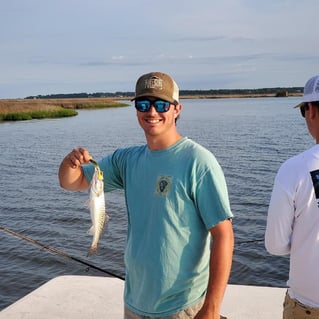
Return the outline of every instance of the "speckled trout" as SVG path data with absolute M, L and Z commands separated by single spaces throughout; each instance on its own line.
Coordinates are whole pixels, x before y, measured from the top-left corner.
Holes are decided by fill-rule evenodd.
M 91 217 L 92 225 L 88 231 L 89 234 L 93 235 L 92 243 L 87 255 L 89 256 L 97 254 L 98 244 L 99 240 L 101 236 L 105 225 L 108 221 L 109 217 L 106 212 L 105 207 L 104 183 L 103 178 L 103 173 L 100 169 L 98 164 L 92 159 L 89 161 L 94 165 L 95 169 L 93 177 L 90 186 L 90 195 L 88 205 L 90 209 L 90 213 Z

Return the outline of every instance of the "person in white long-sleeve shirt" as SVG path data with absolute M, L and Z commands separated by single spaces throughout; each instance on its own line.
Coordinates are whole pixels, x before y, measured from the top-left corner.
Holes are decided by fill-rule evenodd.
M 303 101 L 296 106 L 304 117 L 310 134 L 316 140 L 316 145 L 284 162 L 280 168 L 276 176 L 269 206 L 265 236 L 265 245 L 268 252 L 275 255 L 290 255 L 290 266 L 287 293 L 284 302 L 283 319 L 319 318 L 319 75 L 308 80 L 304 88 Z

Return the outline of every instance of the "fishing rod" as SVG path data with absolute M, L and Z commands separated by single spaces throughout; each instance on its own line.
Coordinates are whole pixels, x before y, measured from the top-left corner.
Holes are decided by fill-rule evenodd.
M 0 229 L 7 233 L 8 233 L 21 239 L 41 247 L 58 255 L 65 257 L 82 264 L 112 276 L 122 280 L 125 280 L 125 278 L 111 272 L 98 267 L 80 259 L 67 254 L 64 252 L 49 246 L 31 238 L 20 233 L 16 232 L 11 229 L 8 228 L 1 225 L 0 224 Z
M 0 226 L 0 230 L 2 230 L 7 233 L 26 241 L 45 249 L 51 252 L 77 262 L 92 268 L 107 274 L 122 280 L 126 279 L 122 276 L 118 275 L 106 270 L 89 263 L 78 258 L 70 255 L 64 252 L 52 247 L 42 243 L 27 236 L 20 233 L 16 232 L 11 229 L 8 228 L 1 225 Z M 256 239 L 254 240 L 242 241 L 237 243 L 237 245 L 247 244 L 252 243 L 258 243 L 264 241 L 264 239 Z

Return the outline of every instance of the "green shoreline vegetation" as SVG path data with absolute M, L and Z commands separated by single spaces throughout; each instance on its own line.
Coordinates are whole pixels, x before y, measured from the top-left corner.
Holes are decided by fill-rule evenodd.
M 129 104 L 121 102 L 108 98 L 70 98 L 66 99 L 60 98 L 62 99 L 10 99 L 0 100 L 0 121 L 16 121 L 38 119 L 58 118 L 74 116 L 78 114 L 77 110 L 82 109 L 96 109 L 128 106 Z

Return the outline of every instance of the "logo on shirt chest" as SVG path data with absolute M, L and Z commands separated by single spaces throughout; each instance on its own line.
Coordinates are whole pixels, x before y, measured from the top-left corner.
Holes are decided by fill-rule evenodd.
M 315 171 L 310 172 L 312 179 L 314 189 L 317 202 L 318 208 L 319 206 L 319 170 L 315 170 Z
M 155 193 L 156 195 L 165 196 L 168 194 L 171 187 L 172 181 L 172 177 L 170 176 L 166 176 L 160 175 L 162 176 L 158 176 L 156 183 Z

